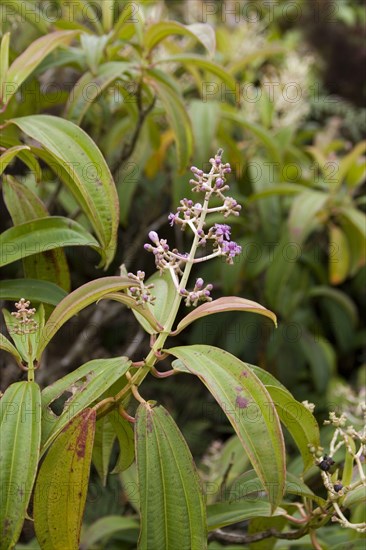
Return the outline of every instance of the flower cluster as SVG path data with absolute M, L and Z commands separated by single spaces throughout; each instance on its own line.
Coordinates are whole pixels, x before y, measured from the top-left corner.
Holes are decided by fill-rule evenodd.
M 208 284 L 204 287 L 204 282 L 202 278 L 197 278 L 194 289 L 190 292 L 185 289 L 180 289 L 180 294 L 185 297 L 185 304 L 188 306 L 197 306 L 199 301 L 212 301 L 212 298 L 210 296 L 210 292 L 214 286 L 212 284 Z
M 155 296 L 152 295 L 150 290 L 155 286 L 152 284 L 146 285 L 144 284 L 145 272 L 139 270 L 136 275 L 132 273 L 128 273 L 129 278 L 136 282 L 136 286 L 129 288 L 129 293 L 136 301 L 136 303 L 143 306 L 148 303 L 153 303 L 155 300 Z
M 186 290 L 180 283 L 179 277 L 183 275 L 185 267 L 189 264 L 189 269 L 195 264 L 217 257 L 224 257 L 227 263 L 232 264 L 235 257 L 241 253 L 241 247 L 235 242 L 230 240 L 231 234 L 231 226 L 217 223 L 205 230 L 207 216 L 214 213 L 220 213 L 226 218 L 231 215 L 239 215 L 241 207 L 234 198 L 224 195 L 229 188 L 226 182 L 226 177 L 231 171 L 230 163 L 222 163 L 222 150 L 219 150 L 216 156 L 210 159 L 211 169 L 209 174 L 192 165 L 191 170 L 195 179 L 191 179 L 190 183 L 194 192 L 200 192 L 204 194 L 203 202 L 195 202 L 191 199 L 183 198 L 175 213 L 170 213 L 168 219 L 171 226 L 178 225 L 184 231 L 188 226 L 194 235 L 191 253 L 181 253 L 176 249 L 170 249 L 166 239 L 161 239 L 155 231 L 150 231 L 149 238 L 151 242 L 144 245 L 145 250 L 154 253 L 156 266 L 160 273 L 168 270 L 180 295 L 185 297 L 186 306 L 196 306 L 199 301 L 210 301 L 211 284 L 204 286 L 203 279 L 197 279 L 194 289 L 190 291 Z M 208 242 L 212 245 L 212 253 L 205 256 L 196 257 L 197 248 L 206 246 Z M 219 206 L 209 206 L 212 197 Z
M 33 318 L 36 312 L 36 308 L 29 308 L 30 304 L 30 301 L 26 301 L 23 297 L 15 304 L 17 311 L 10 314 L 17 319 L 17 322 L 12 329 L 13 334 L 29 334 L 34 333 L 38 329 L 38 325 L 37 321 Z

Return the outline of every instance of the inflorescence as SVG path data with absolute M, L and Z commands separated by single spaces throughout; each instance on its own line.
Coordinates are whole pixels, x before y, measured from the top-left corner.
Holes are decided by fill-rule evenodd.
M 12 312 L 11 315 L 15 317 L 17 321 L 12 328 L 12 332 L 15 334 L 30 334 L 35 332 L 38 328 L 38 324 L 34 317 L 36 310 L 35 308 L 29 308 L 30 304 L 30 301 L 26 301 L 23 297 L 18 302 L 14 303 L 17 310 L 16 312 Z
M 230 164 L 222 162 L 222 150 L 219 150 L 215 157 L 210 159 L 211 169 L 208 174 L 192 165 L 191 170 L 195 179 L 191 179 L 192 191 L 205 194 L 203 203 L 197 202 L 184 198 L 180 201 L 180 205 L 175 213 L 170 213 L 168 218 L 171 226 L 178 225 L 183 231 L 189 226 L 195 237 L 193 254 L 181 253 L 176 249 L 171 250 L 166 239 L 161 239 L 155 231 L 149 231 L 149 238 L 151 242 L 144 245 L 144 249 L 154 254 L 156 267 L 162 273 L 168 269 L 171 275 L 178 292 L 185 297 L 186 306 L 197 305 L 199 301 L 211 301 L 210 292 L 213 288 L 211 284 L 204 285 L 204 281 L 200 278 L 196 280 L 195 288 L 190 292 L 180 286 L 180 277 L 183 273 L 184 267 L 187 263 L 193 264 L 198 263 L 217 257 L 224 257 L 228 264 L 232 264 L 235 257 L 241 253 L 241 247 L 235 242 L 230 240 L 231 236 L 231 227 L 226 224 L 215 223 L 212 227 L 205 229 L 207 215 L 213 213 L 220 213 L 226 218 L 231 215 L 238 216 L 242 208 L 235 199 L 224 194 L 230 188 L 226 183 L 226 175 L 231 172 Z M 208 255 L 195 258 L 196 249 L 205 247 L 211 242 L 212 252 Z M 209 200 L 214 197 L 221 202 L 221 206 L 209 207 Z

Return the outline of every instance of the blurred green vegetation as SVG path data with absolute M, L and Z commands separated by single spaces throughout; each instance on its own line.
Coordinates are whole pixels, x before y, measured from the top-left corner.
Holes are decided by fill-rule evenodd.
M 131 272 L 141 269 L 152 275 L 154 267 L 143 247 L 148 230 L 155 229 L 181 250 L 186 245 L 185 234 L 169 227 L 167 216 L 190 191 L 187 173 L 190 164 L 206 167 L 210 156 L 222 146 L 225 160 L 232 164 L 231 193 L 243 206 L 242 215 L 234 220 L 233 237 L 242 247 L 242 253 L 231 268 L 218 258 L 194 273 L 214 285 L 214 296 L 237 295 L 257 301 L 278 314 L 279 327 L 275 329 L 261 317 L 239 313 L 223 314 L 198 321 L 180 337 L 182 343 L 205 343 L 224 348 L 245 361 L 263 367 L 279 379 L 300 401 L 305 399 L 316 404 L 315 414 L 322 420 L 331 406 L 339 404 L 340 386 L 347 393 L 364 385 L 365 346 L 366 270 L 365 162 L 366 140 L 365 82 L 360 81 L 365 54 L 365 9 L 362 1 L 316 2 L 278 0 L 273 4 L 265 1 L 219 2 L 181 1 L 115 2 L 112 20 L 104 25 L 97 1 L 85 11 L 85 2 L 71 14 L 67 1 L 38 2 L 1 2 L 2 33 L 10 32 L 10 60 L 14 60 L 36 39 L 55 30 L 76 29 L 85 32 L 68 46 L 54 50 L 38 65 L 0 115 L 0 121 L 37 113 L 58 115 L 79 124 L 99 146 L 115 178 L 120 202 L 119 250 L 106 274 L 116 274 L 122 262 Z M 139 335 L 137 324 L 119 307 L 104 310 L 104 318 L 92 317 L 96 327 L 83 349 L 76 346 L 96 308 L 75 321 L 66 352 L 62 332 L 48 353 L 53 372 L 42 373 L 44 385 L 93 357 L 120 355 L 130 349 L 136 361 L 147 354 L 148 342 Z M 176 418 L 195 456 L 202 457 L 214 440 L 226 441 L 232 430 L 202 387 L 184 376 L 176 380 L 150 380 L 144 387 L 144 397 L 160 400 Z M 39 185 L 25 165 L 15 158 L 7 172 L 47 203 L 51 214 L 72 217 L 89 230 L 88 220 L 78 209 L 73 197 L 46 166 Z M 96 266 L 96 254 L 84 248 L 82 256 L 67 248 L 66 253 L 73 288 L 102 275 Z M 2 269 L 4 279 L 21 279 L 24 275 L 20 262 Z M 98 501 L 98 515 L 118 512 L 107 494 Z M 0 204 L 2 232 L 12 224 L 2 197 Z M 14 128 L 6 128 L 0 139 L 4 148 L 15 138 Z M 95 519 L 92 502 L 87 510 L 87 519 Z M 111 66 L 116 61 L 126 63 L 124 70 Z M 161 22 L 150 34 L 148 28 Z

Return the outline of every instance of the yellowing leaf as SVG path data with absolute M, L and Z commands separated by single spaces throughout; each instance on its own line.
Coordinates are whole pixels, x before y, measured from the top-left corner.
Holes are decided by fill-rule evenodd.
M 95 429 L 96 413 L 93 409 L 85 409 L 78 416 L 71 420 L 53 444 L 41 466 L 35 487 L 34 504 L 34 522 L 36 534 L 40 545 L 43 550 L 78 550 L 82 520 L 86 499 Z
M 331 284 L 337 285 L 343 282 L 346 278 L 348 274 L 350 265 L 350 253 L 347 239 L 343 231 L 337 225 L 331 225 L 329 229 L 329 275 Z

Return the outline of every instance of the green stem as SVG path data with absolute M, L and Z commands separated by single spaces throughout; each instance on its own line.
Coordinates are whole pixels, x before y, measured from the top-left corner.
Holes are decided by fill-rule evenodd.
M 200 230 L 202 230 L 204 225 L 206 216 L 209 210 L 208 206 L 211 195 L 211 192 L 207 192 L 205 198 L 198 226 L 196 231 L 194 237 L 188 258 L 186 261 L 184 271 L 175 295 L 170 314 L 165 324 L 164 329 L 159 335 L 145 360 L 145 366 L 139 368 L 137 372 L 131 379 L 127 385 L 115 396 L 115 401 L 119 402 L 130 389 L 132 385 L 139 386 L 155 364 L 157 360 L 156 354 L 163 348 L 166 340 L 170 334 L 178 312 L 182 298 L 180 290 L 185 289 L 193 266 L 195 262 L 195 257 L 198 246 Z M 211 186 L 215 167 L 213 166 L 209 174 L 209 178 L 207 183 Z

